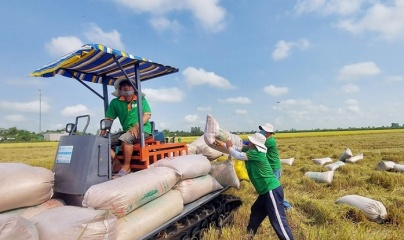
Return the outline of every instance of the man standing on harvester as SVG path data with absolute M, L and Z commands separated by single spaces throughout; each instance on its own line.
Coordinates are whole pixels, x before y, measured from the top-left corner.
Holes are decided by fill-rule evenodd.
M 114 121 L 118 117 L 123 129 L 124 130 L 111 136 L 111 146 L 115 146 L 122 145 L 123 157 L 122 166 L 116 157 L 115 152 L 111 150 L 111 156 L 114 165 L 113 172 L 116 173 L 115 176 L 122 176 L 131 172 L 130 164 L 133 151 L 133 144 L 140 142 L 141 135 L 139 131 L 138 106 L 138 100 L 135 94 L 135 90 L 131 83 L 126 79 L 119 79 L 114 83 L 115 91 L 111 94 L 118 97 L 112 100 L 106 112 L 106 120 Z M 143 94 L 141 94 L 141 98 L 143 111 L 143 118 L 142 120 L 145 138 L 151 136 L 151 124 L 149 120 L 151 116 L 151 110 L 149 105 Z M 101 131 L 100 135 L 104 135 L 106 131 Z

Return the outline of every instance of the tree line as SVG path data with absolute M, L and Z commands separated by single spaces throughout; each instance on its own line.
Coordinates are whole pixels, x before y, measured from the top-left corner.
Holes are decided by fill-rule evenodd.
M 18 142 L 40 141 L 44 141 L 43 133 L 54 132 L 64 132 L 64 129 L 48 131 L 41 133 L 30 132 L 26 130 L 20 130 L 15 127 L 7 128 L 0 128 L 0 142 L 11 142 L 9 141 Z M 277 130 L 276 133 L 301 132 L 315 132 L 338 131 L 346 131 L 369 130 L 396 129 L 400 129 L 404 128 L 404 125 L 400 126 L 397 124 L 392 124 L 392 126 L 372 127 L 349 128 L 345 129 L 341 128 L 333 129 L 322 129 L 300 130 L 294 129 L 281 131 Z M 171 131 L 167 129 L 160 131 L 163 132 L 165 137 L 174 137 L 197 136 L 202 136 L 204 133 L 200 127 L 191 127 L 191 132 L 181 131 Z M 250 130 L 252 131 L 247 131 L 231 132 L 234 134 L 252 134 L 256 132 L 256 130 Z M 91 133 L 87 133 L 85 134 L 92 135 Z M 81 134 L 78 131 L 77 134 Z
M 12 127 L 7 129 L 3 128 L 0 128 L 0 140 L 1 142 L 10 141 L 22 142 L 37 141 L 44 141 L 43 134 L 41 133 L 30 132 L 26 130 L 20 130 L 15 127 Z

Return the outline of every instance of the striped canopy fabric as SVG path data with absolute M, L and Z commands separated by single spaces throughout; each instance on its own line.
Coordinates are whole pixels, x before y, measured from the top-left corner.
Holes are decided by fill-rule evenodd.
M 103 84 L 103 81 L 107 81 L 107 85 L 113 85 L 115 81 L 122 78 L 126 78 L 125 73 L 131 80 L 136 78 L 135 64 L 139 63 L 139 69 L 140 81 L 146 80 L 173 73 L 178 72 L 178 68 L 168 66 L 153 62 L 144 58 L 139 57 L 117 50 L 110 48 L 100 44 L 86 44 L 79 49 L 70 53 L 59 59 L 33 72 L 28 76 L 43 77 L 53 77 L 57 74 L 67 77 L 74 78 L 83 81 Z

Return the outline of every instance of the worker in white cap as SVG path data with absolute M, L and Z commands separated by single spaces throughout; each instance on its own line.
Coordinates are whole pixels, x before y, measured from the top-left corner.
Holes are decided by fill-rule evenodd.
M 279 157 L 276 140 L 275 139 L 273 135 L 275 134 L 273 125 L 267 123 L 263 125 L 259 125 L 260 133 L 266 137 L 265 145 L 267 149 L 266 156 L 276 177 L 280 180 L 282 170 L 281 167 L 281 163 Z M 284 199 L 283 203 L 286 210 L 290 209 L 292 207 L 290 203 Z

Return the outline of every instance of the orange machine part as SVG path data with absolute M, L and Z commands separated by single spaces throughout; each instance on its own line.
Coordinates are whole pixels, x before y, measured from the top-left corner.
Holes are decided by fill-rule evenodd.
M 148 168 L 149 165 L 157 161 L 166 157 L 180 156 L 188 154 L 188 148 L 186 143 L 162 143 L 159 141 L 153 141 L 153 138 L 152 138 L 145 141 L 145 147 L 141 148 L 139 143 L 132 146 L 134 150 L 132 155 L 131 166 L 132 171 L 136 171 Z M 120 148 L 118 152 L 117 157 L 119 160 L 123 160 L 122 149 Z

